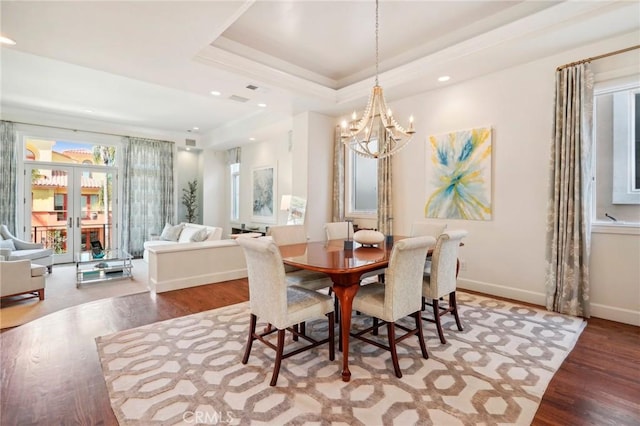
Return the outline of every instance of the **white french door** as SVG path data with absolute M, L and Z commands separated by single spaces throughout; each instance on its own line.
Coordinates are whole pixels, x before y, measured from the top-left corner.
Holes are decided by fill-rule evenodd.
M 71 165 L 54 165 L 50 163 L 33 163 L 25 164 L 25 191 L 24 197 L 25 207 L 25 233 L 31 236 L 32 241 L 41 242 L 54 250 L 54 263 L 64 263 L 73 262 L 75 253 L 91 249 L 91 243 L 99 241 L 104 249 L 117 247 L 117 209 L 116 202 L 117 174 L 115 168 L 94 167 L 83 164 Z

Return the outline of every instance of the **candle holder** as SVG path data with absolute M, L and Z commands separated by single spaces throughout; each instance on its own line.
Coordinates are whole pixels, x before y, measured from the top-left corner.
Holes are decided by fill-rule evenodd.
M 389 217 L 387 221 L 387 234 L 385 238 L 385 243 L 388 245 L 393 245 L 394 239 L 392 229 L 392 224 L 393 218 Z
M 350 230 L 351 228 L 351 220 L 346 220 L 347 226 L 347 238 L 344 242 L 344 250 L 353 250 L 353 241 L 351 238 Z

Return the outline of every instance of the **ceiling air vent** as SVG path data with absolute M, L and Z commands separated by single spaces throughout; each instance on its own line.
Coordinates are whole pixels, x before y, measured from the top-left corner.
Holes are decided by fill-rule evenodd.
M 234 101 L 244 103 L 248 101 L 249 101 L 249 99 L 241 96 L 233 95 L 229 97 L 229 99 Z
M 195 147 L 196 145 L 196 140 L 194 139 L 185 139 L 185 145 L 189 147 Z

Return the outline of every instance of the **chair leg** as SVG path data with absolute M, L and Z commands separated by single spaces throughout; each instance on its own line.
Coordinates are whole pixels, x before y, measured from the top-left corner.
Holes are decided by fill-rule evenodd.
M 276 356 L 272 378 L 269 386 L 275 386 L 277 382 L 281 363 L 283 356 L 285 336 L 285 331 L 287 331 L 283 329 L 278 331 L 277 343 L 276 352 Z
M 39 288 L 38 293 L 39 300 L 44 300 L 45 296 L 44 289 L 40 289 Z
M 424 338 L 423 331 L 421 314 L 420 310 L 414 314 L 414 315 L 416 326 L 418 337 L 423 358 L 428 359 L 429 357 Z
M 256 315 L 252 314 L 251 313 L 250 318 L 249 336 L 247 342 L 245 352 L 242 361 L 243 364 L 247 364 L 250 354 L 252 345 L 254 338 L 256 326 L 257 319 Z
M 456 293 L 455 291 L 449 294 L 449 301 L 450 307 L 454 316 L 459 331 L 463 331 L 463 329 L 459 316 L 457 308 L 457 304 Z
M 387 322 L 387 329 L 389 342 L 389 346 L 396 376 L 401 379 L 402 373 L 399 367 L 398 357 L 396 349 L 395 328 L 395 323 L 391 322 Z
M 423 295 L 422 300 L 422 309 L 420 310 L 425 311 L 426 307 L 426 299 Z
M 293 325 L 293 329 L 296 333 L 294 333 L 293 336 L 293 341 L 298 341 L 298 338 L 297 333 L 299 333 L 299 328 L 298 324 L 294 324 L 296 325 Z
M 329 328 L 329 355 L 330 361 L 335 361 L 335 329 L 334 331 L 335 323 L 335 316 L 333 311 L 328 314 Z
M 372 334 L 377 336 L 379 334 L 378 332 L 379 322 L 378 318 L 373 317 L 373 329 Z
M 438 298 L 433 298 L 432 303 L 434 314 L 434 318 L 436 325 L 439 337 L 442 344 L 446 344 L 446 340 L 443 333 L 440 317 L 439 306 Z
M 339 302 L 338 298 L 334 296 L 334 307 L 335 319 L 335 323 L 338 324 L 340 323 L 340 313 Z

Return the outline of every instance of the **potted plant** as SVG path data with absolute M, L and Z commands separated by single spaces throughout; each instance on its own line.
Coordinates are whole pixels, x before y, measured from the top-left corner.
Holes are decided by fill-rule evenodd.
M 187 183 L 187 187 L 182 189 L 183 192 L 182 197 L 182 203 L 186 208 L 186 221 L 189 223 L 194 223 L 197 217 L 196 211 L 197 209 L 197 178 L 192 181 Z

